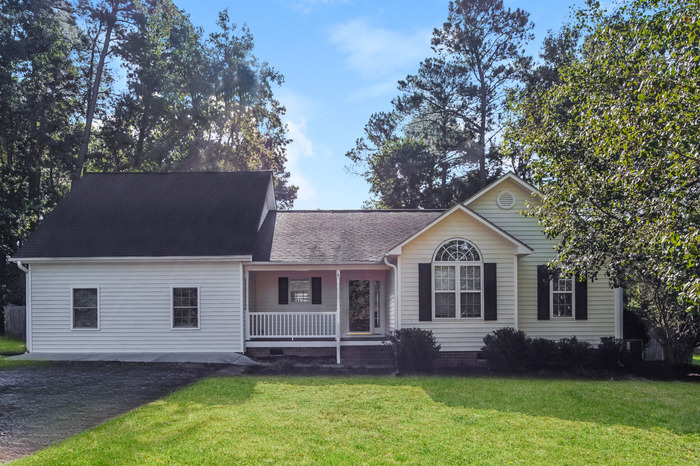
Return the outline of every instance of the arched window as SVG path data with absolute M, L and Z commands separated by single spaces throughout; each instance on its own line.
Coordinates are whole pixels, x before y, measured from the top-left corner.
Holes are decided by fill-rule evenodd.
M 451 239 L 441 245 L 437 250 L 433 259 L 433 288 L 434 318 L 482 318 L 482 271 L 483 261 L 480 252 L 471 242 L 461 239 Z

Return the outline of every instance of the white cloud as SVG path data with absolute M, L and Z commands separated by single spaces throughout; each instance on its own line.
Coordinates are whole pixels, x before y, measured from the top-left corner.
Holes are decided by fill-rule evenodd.
M 317 194 L 310 181 L 305 175 L 300 167 L 300 160 L 315 157 L 313 144 L 307 135 L 307 122 L 306 115 L 315 106 L 299 95 L 287 92 L 278 94 L 279 101 L 286 106 L 287 111 L 283 119 L 288 128 L 288 137 L 293 140 L 287 147 L 287 169 L 290 173 L 290 183 L 299 187 L 298 200 L 303 201 L 309 201 L 317 198 Z
M 345 62 L 348 68 L 358 73 L 364 80 L 371 81 L 392 79 L 398 74 L 415 71 L 421 61 L 430 55 L 430 44 L 432 29 L 420 29 L 413 32 L 405 32 L 373 26 L 363 19 L 355 19 L 335 26 L 330 31 L 330 41 L 347 55 Z

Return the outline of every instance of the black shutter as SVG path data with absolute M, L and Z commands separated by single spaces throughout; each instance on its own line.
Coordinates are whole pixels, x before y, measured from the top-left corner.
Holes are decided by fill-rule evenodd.
M 537 320 L 550 320 L 550 274 L 547 265 L 537 265 Z
M 312 304 L 322 304 L 322 277 L 311 277 L 311 300 Z
M 484 320 L 497 320 L 497 263 L 484 263 Z
M 431 274 L 431 263 L 418 263 L 419 281 L 418 285 L 419 293 L 419 321 L 432 321 L 432 288 L 431 283 L 432 279 Z
M 578 281 L 580 277 L 576 276 L 574 282 L 575 280 L 575 320 L 587 320 L 587 280 Z
M 278 277 L 278 304 L 283 305 L 288 304 L 288 295 L 289 297 L 288 290 L 289 290 L 288 283 L 288 277 Z

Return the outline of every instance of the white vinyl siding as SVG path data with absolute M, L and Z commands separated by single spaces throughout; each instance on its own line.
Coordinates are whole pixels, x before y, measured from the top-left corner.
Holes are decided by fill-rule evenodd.
M 496 329 L 507 326 L 513 326 L 514 287 L 513 259 L 515 251 L 514 245 L 462 211 L 457 210 L 407 244 L 403 246 L 401 258 L 401 328 L 417 327 L 432 330 L 443 351 L 479 351 L 483 345 L 483 337 Z M 472 318 L 456 319 L 437 318 L 432 321 L 418 321 L 418 263 L 431 263 L 438 247 L 450 238 L 463 238 L 476 246 L 481 253 L 483 263 L 497 263 L 497 321 L 487 321 Z M 469 265 L 456 262 L 455 265 Z
M 32 334 L 32 352 L 239 352 L 243 344 L 241 332 L 241 279 L 240 264 L 236 262 L 124 263 L 104 263 L 31 264 Z M 99 288 L 99 331 L 79 332 L 71 330 L 71 288 L 80 288 L 87 283 Z M 193 284 L 199 286 L 199 331 L 181 331 L 172 328 L 172 287 L 189 286 Z
M 614 336 L 614 311 L 615 307 L 614 290 L 609 287 L 606 277 L 600 276 L 594 283 L 588 282 L 588 320 L 576 320 L 564 318 L 545 320 L 537 320 L 537 266 L 546 263 L 555 257 L 555 241 L 549 240 L 544 236 L 536 218 L 522 216 L 519 212 L 526 209 L 526 202 L 533 203 L 538 202 L 520 184 L 510 180 L 506 180 L 480 197 L 468 206 L 535 250 L 532 254 L 518 258 L 518 328 L 532 337 L 539 337 L 557 340 L 561 338 L 574 336 L 594 344 L 600 343 L 601 336 Z M 515 197 L 515 206 L 508 211 L 498 207 L 497 198 L 502 191 L 510 191 Z

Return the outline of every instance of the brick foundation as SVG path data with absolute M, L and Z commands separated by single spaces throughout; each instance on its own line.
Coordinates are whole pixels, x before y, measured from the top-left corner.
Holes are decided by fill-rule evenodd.
M 346 365 L 351 366 L 391 366 L 393 363 L 389 353 L 384 345 L 374 345 L 370 346 L 345 346 L 341 347 L 341 362 Z
M 341 363 L 348 366 L 388 366 L 392 364 L 389 352 L 383 345 L 372 345 L 368 346 L 341 346 Z M 335 360 L 336 354 L 336 347 L 255 347 L 246 349 L 246 356 L 262 359 L 274 357 L 288 356 L 306 358 L 322 358 Z M 474 351 L 441 351 L 436 362 L 436 366 L 449 368 L 480 365 L 485 364 L 485 361 L 477 357 L 479 353 Z
M 449 367 L 472 366 L 483 363 L 485 361 L 477 358 L 479 352 L 473 351 L 440 351 L 436 363 L 437 366 L 444 367 Z
M 331 358 L 335 359 L 336 353 L 336 347 L 283 347 L 279 348 L 275 347 L 255 347 L 253 348 L 247 348 L 245 354 L 248 356 L 255 358 L 266 358 L 280 356 L 289 356 L 311 358 Z

